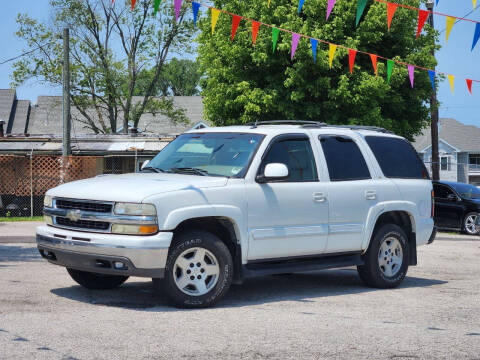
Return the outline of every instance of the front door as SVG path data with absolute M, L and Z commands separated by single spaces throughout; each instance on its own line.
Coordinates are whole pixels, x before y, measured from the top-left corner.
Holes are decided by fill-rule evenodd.
M 459 201 L 458 196 L 448 186 L 439 184 L 434 184 L 435 208 L 435 214 L 434 219 L 437 226 L 445 228 L 461 228 L 463 219 L 463 214 L 464 210 L 461 201 Z
M 262 184 L 255 182 L 247 183 L 249 242 L 248 260 L 255 260 L 320 254 L 324 252 L 328 234 L 328 202 L 327 185 L 318 181 L 318 174 L 315 159 L 309 137 L 304 134 L 283 135 L 274 139 L 267 149 L 257 173 L 262 174 L 266 165 L 270 163 L 281 163 L 286 165 L 289 170 L 289 177 L 284 180 Z

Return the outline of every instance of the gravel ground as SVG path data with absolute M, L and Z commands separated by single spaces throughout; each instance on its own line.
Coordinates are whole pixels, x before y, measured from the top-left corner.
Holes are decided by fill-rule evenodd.
M 139 278 L 132 278 L 119 289 L 107 291 L 88 291 L 74 284 L 63 268 L 51 265 L 40 259 L 33 244 L 0 244 L 0 359 L 213 359 L 320 359 L 327 358 L 350 359 L 354 358 L 373 359 L 480 359 L 480 240 L 447 239 L 419 249 L 419 266 L 411 268 L 403 286 L 393 290 L 379 290 L 367 288 L 361 283 L 354 269 L 337 270 L 253 279 L 240 286 L 233 286 L 226 299 L 215 308 L 200 310 L 180 310 L 170 307 L 164 298 L 153 296 L 150 282 Z

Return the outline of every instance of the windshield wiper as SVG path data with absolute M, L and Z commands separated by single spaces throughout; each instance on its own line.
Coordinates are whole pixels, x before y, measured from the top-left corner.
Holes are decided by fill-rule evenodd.
M 165 173 L 166 171 L 162 169 L 150 166 L 148 166 L 141 169 L 141 172 L 150 170 L 153 171 L 157 173 Z
M 209 175 L 208 171 L 202 169 L 189 167 L 184 167 L 178 168 L 180 167 L 175 167 L 169 170 L 175 173 L 186 173 L 193 174 L 201 176 L 205 176 Z

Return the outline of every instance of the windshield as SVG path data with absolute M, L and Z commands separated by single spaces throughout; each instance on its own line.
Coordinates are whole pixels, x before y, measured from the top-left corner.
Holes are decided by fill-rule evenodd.
M 462 198 L 471 199 L 476 199 L 480 198 L 480 190 L 476 187 L 472 185 L 466 184 L 454 184 L 453 187 Z
M 194 133 L 190 134 L 183 134 L 173 141 L 152 160 L 145 169 L 152 169 L 160 172 L 187 173 L 193 175 L 204 175 L 234 177 L 243 177 L 254 154 L 264 136 L 258 134 L 236 133 Z

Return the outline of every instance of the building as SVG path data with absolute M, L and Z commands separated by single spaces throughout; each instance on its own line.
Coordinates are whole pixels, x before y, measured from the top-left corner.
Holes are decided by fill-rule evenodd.
M 446 118 L 442 118 L 439 122 L 439 146 L 440 168 L 440 178 L 444 180 L 469 183 L 480 187 L 480 128 L 475 126 L 462 124 L 454 119 Z M 415 139 L 414 146 L 429 170 L 431 171 L 431 134 L 430 129 L 426 129 L 423 133 Z

